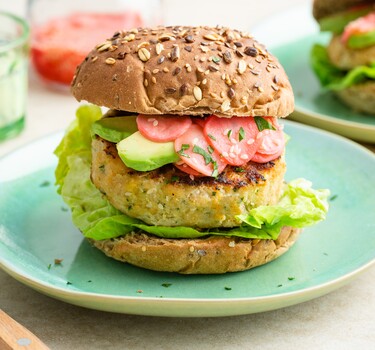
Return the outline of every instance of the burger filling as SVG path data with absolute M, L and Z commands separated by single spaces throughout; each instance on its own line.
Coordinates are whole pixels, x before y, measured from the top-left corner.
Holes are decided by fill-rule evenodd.
M 326 46 L 319 44 L 314 45 L 311 54 L 311 58 L 312 66 L 321 83 L 322 86 L 330 90 L 337 91 L 343 90 L 357 84 L 364 84 L 368 82 L 374 82 L 375 78 L 375 52 L 374 48 L 375 42 L 375 13 L 373 5 L 363 5 L 365 6 L 355 7 L 343 12 L 321 19 L 319 22 L 321 30 L 331 32 L 334 34 L 328 48 Z
M 285 166 L 283 158 L 285 140 L 282 128 L 273 117 L 243 117 L 221 118 L 210 116 L 205 118 L 162 116 L 113 116 L 103 118 L 99 106 L 81 106 L 77 112 L 77 116 L 55 152 L 59 159 L 56 175 L 56 181 L 64 201 L 70 206 L 74 223 L 86 237 L 98 240 L 118 237 L 131 232 L 144 232 L 167 238 L 195 238 L 211 235 L 219 235 L 276 240 L 283 226 L 304 227 L 324 219 L 328 209 L 327 198 L 329 194 L 328 190 L 314 190 L 306 179 L 298 179 L 283 185 Z

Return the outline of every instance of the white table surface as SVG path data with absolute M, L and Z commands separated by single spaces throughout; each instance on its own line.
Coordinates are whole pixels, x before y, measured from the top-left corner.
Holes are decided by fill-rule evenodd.
M 102 312 L 86 309 L 61 302 L 43 295 L 21 284 L 0 270 L 0 308 L 32 331 L 53 349 L 253 349 L 341 349 L 375 349 L 375 266 L 372 266 L 353 282 L 330 294 L 305 303 L 279 310 L 258 314 L 232 317 L 210 318 L 168 318 L 135 316 Z M 242 29 L 248 29 L 272 13 L 286 9 L 291 6 L 303 4 L 305 0 L 267 0 L 259 1 L 231 0 L 228 7 L 228 2 L 196 0 L 180 1 L 165 0 L 165 21 L 169 23 L 196 24 L 201 23 L 213 24 L 222 23 Z M 26 128 L 20 136 L 0 144 L 0 156 L 31 141 L 55 131 L 64 129 L 73 118 L 77 103 L 69 94 L 48 90 L 31 76 Z M 0 10 L 9 10 L 23 15 L 25 1 L 21 0 L 9 1 L 1 0 Z

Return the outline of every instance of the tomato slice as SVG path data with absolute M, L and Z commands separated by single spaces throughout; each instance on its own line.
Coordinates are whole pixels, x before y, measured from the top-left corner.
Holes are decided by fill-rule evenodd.
M 185 162 L 182 161 L 178 163 L 173 164 L 178 168 L 178 169 L 190 175 L 197 176 L 195 177 L 199 177 L 206 176 L 202 174 L 195 170 L 185 163 Z
M 204 130 L 204 132 L 206 139 L 225 160 L 228 164 L 239 166 L 249 162 L 256 152 L 260 144 L 260 140 L 257 137 L 259 131 L 253 117 L 241 117 L 221 118 L 213 115 L 208 118 Z
M 153 115 L 143 115 L 139 114 L 136 120 L 138 128 L 141 134 L 146 138 L 152 141 L 159 142 L 166 142 L 173 141 L 179 137 L 188 130 L 192 123 L 191 118 L 189 117 L 178 117 L 165 115 L 161 116 Z
M 349 39 L 351 36 L 356 35 L 364 34 L 375 30 L 375 12 L 372 12 L 367 15 L 359 18 L 349 23 L 345 28 L 341 38 L 342 42 L 346 43 Z
M 206 176 L 216 176 L 224 170 L 226 163 L 221 158 L 218 152 L 213 149 L 206 139 L 202 128 L 196 124 L 192 124 L 188 130 L 185 133 L 175 140 L 175 149 L 183 161 L 185 163 L 193 169 Z
M 87 54 L 94 46 L 112 36 L 115 31 L 124 28 L 130 28 L 142 26 L 143 22 L 141 15 L 136 12 L 129 11 L 124 13 L 82 13 L 80 12 L 54 19 L 38 26 L 32 27 L 31 54 L 32 62 L 39 75 L 46 80 L 63 84 L 70 84 L 78 64 L 82 62 Z

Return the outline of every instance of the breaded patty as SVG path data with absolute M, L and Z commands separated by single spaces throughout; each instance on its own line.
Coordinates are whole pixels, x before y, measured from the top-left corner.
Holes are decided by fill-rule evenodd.
M 149 224 L 163 226 L 184 226 L 206 228 L 239 226 L 240 222 L 236 219 L 236 215 L 245 214 L 252 208 L 262 205 L 272 205 L 277 203 L 281 194 L 286 167 L 284 157 L 264 164 L 250 162 L 244 166 L 240 167 L 228 166 L 217 178 L 205 177 L 192 177 L 176 168 L 171 164 L 155 170 L 146 172 L 139 172 L 129 168 L 122 162 L 118 155 L 114 144 L 97 137 L 92 143 L 92 168 L 91 175 L 93 183 L 107 198 L 112 205 L 129 216 L 140 219 Z
M 375 61 L 375 46 L 371 46 L 366 48 L 360 49 L 352 49 L 346 46 L 341 40 L 341 36 L 337 35 L 333 36 L 328 46 L 328 55 L 332 63 L 337 67 L 344 70 L 349 70 L 361 65 L 368 65 Z

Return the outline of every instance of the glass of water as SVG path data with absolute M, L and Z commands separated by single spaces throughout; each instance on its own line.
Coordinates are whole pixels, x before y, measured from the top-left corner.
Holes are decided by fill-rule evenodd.
M 12 14 L 0 11 L 0 141 L 16 135 L 21 132 L 24 127 L 25 122 L 26 102 L 27 98 L 28 64 L 29 29 L 27 23 L 22 19 Z

